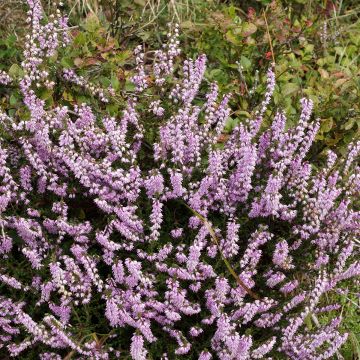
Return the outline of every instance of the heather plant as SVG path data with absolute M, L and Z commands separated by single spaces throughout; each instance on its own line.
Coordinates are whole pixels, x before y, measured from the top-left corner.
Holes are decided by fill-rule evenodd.
M 360 269 L 356 239 L 359 235 L 360 215 L 357 201 L 360 189 L 359 142 L 352 143 L 343 159 L 330 150 L 323 164 L 314 164 L 306 157 L 319 129 L 319 121 L 312 118 L 313 102 L 303 97 L 299 118 L 295 126 L 288 126 L 286 114 L 277 108 L 269 126 L 263 126 L 264 117 L 269 117 L 276 80 L 273 66 L 268 69 L 263 100 L 247 122 L 237 124 L 228 136 L 223 135 L 231 110 L 229 106 L 230 95 L 221 95 L 217 83 L 205 81 L 206 55 L 182 61 L 180 55 L 179 28 L 170 25 L 167 40 L 159 51 L 152 52 L 137 46 L 131 89 L 121 92 L 111 87 L 103 87 L 61 63 L 62 48 L 71 47 L 66 16 L 59 11 L 45 17 L 39 0 L 28 0 L 28 21 L 31 26 L 18 72 L 13 77 L 5 71 L 0 72 L 1 89 L 10 89 L 18 98 L 15 111 L 0 110 L 2 136 L 0 150 L 1 199 L 0 270 L 0 354 L 5 357 L 52 359 L 166 359 L 181 358 L 212 359 L 331 359 L 346 340 L 348 335 L 338 330 L 342 320 L 339 303 L 323 304 L 325 295 L 343 291 L 348 281 L 358 277 Z M 93 99 L 88 103 L 70 102 L 60 90 L 64 87 L 85 93 Z M 107 114 L 109 104 L 120 102 L 119 97 L 126 103 L 120 117 Z

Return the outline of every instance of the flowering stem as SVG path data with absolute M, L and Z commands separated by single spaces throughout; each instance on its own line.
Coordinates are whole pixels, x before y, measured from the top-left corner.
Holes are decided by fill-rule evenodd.
M 317 317 L 314 313 L 311 313 L 311 318 L 317 327 L 320 327 L 320 325 L 319 321 Z M 335 353 L 337 357 L 337 359 L 341 360 L 345 359 L 343 357 L 337 349 Z M 328 340 L 327 342 L 331 344 L 330 340 L 329 342 Z
M 226 258 L 221 250 L 218 239 L 215 232 L 207 220 L 203 216 L 186 204 L 184 205 L 197 217 L 201 220 L 206 227 L 213 241 L 216 245 L 221 255 L 221 257 L 230 273 L 234 278 L 240 287 L 242 287 L 250 296 L 256 300 L 260 300 L 260 297 L 247 286 L 239 277 L 229 262 Z

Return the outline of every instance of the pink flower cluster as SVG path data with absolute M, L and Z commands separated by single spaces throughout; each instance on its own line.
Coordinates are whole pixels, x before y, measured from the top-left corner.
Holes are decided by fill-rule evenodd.
M 168 34 L 168 43 L 158 52 L 152 70 L 144 66 L 145 55 L 137 47 L 134 77 L 136 91 L 126 99 L 127 105 L 120 117 L 112 117 L 88 104 L 79 104 L 70 109 L 60 101 L 49 106 L 38 96 L 38 88 L 58 86 L 48 64 L 57 49 L 68 44 L 66 18 L 58 12 L 44 21 L 40 0 L 27 0 L 31 27 L 22 65 L 24 77 L 11 85 L 20 88 L 24 110 L 11 116 L 0 109 L 1 126 L 8 135 L 0 143 L 0 355 L 26 358 L 29 351 L 35 348 L 40 359 L 97 359 L 130 358 L 137 360 L 151 358 L 246 359 L 330 359 L 348 336 L 339 331 L 339 304 L 323 305 L 324 294 L 342 288 L 348 279 L 360 275 L 360 265 L 354 239 L 360 234 L 360 214 L 353 205 L 360 189 L 359 144 L 353 144 L 344 161 L 329 151 L 327 164 L 317 170 L 306 158 L 320 124 L 311 119 L 313 104 L 309 99 L 301 99 L 302 111 L 297 126 L 287 129 L 285 114 L 277 111 L 269 128 L 262 129 L 262 120 L 268 114 L 275 85 L 275 72 L 269 68 L 265 98 L 251 122 L 238 124 L 225 143 L 218 142 L 230 113 L 228 94 L 220 98 L 217 84 L 205 85 L 206 55 L 187 60 L 178 72 L 179 55 L 178 28 Z M 86 89 L 101 100 L 111 102 L 111 98 L 70 69 L 64 72 L 64 78 Z M 144 141 L 148 116 L 158 116 L 156 141 L 151 145 Z M 307 319 L 324 313 L 335 314 L 325 323 L 307 328 Z M 1 72 L 2 85 L 11 81 Z

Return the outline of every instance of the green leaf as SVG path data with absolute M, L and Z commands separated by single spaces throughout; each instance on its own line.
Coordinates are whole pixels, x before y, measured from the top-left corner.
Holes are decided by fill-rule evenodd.
M 24 73 L 20 66 L 16 64 L 13 64 L 10 68 L 8 72 L 9 76 L 14 77 L 21 77 L 25 74 Z
M 299 90 L 299 85 L 298 85 L 294 83 L 288 83 L 283 86 L 282 87 L 282 94 L 285 96 L 287 96 Z
M 309 331 L 310 330 L 314 327 L 313 326 L 311 319 L 311 314 L 309 314 L 305 317 L 304 321 Z
M 83 32 L 79 32 L 75 38 L 74 40 L 74 44 L 83 46 L 84 45 L 86 44 L 86 37 L 84 33 Z
M 236 113 L 235 114 L 243 117 L 250 118 L 250 116 L 251 116 L 249 112 L 242 110 L 238 110 L 234 112 Z
M 125 90 L 131 92 L 135 90 L 135 84 L 132 82 L 128 80 L 126 80 L 125 86 Z
M 242 55 L 240 59 L 240 63 L 243 67 L 245 70 L 246 68 L 246 70 L 251 68 L 251 61 L 246 57 Z
M 253 34 L 257 31 L 257 27 L 256 25 L 252 23 L 247 22 L 243 24 L 242 29 L 241 35 L 245 37 L 247 37 Z
M 74 64 L 73 65 L 73 61 L 72 59 L 67 57 L 63 57 L 61 60 L 61 65 L 66 68 L 72 68 Z
M 231 43 L 235 45 L 237 45 L 241 44 L 241 38 L 240 38 L 234 34 L 232 30 L 228 30 L 225 35 L 226 39 Z
M 119 109 L 118 105 L 114 104 L 108 104 L 106 107 L 107 111 L 109 112 L 111 116 L 116 116 L 118 113 Z
M 18 99 L 17 98 L 13 93 L 10 97 L 10 100 L 9 101 L 12 106 L 16 104 Z
M 224 84 L 228 82 L 228 74 L 220 69 L 212 69 L 209 74 L 209 78 L 212 80 L 214 80 L 221 84 Z
M 84 29 L 89 32 L 92 33 L 96 32 L 99 28 L 100 27 L 100 23 L 98 17 L 93 13 L 92 13 L 85 19 Z
M 43 89 L 41 89 L 40 94 L 40 98 L 44 100 L 48 100 L 49 99 L 52 97 L 53 91 L 45 88 Z
M 73 101 L 73 97 L 72 94 L 65 91 L 64 91 L 62 97 L 65 99 L 63 100 L 71 101 L 69 102 Z
M 236 15 L 236 8 L 232 5 L 228 7 L 228 13 L 231 18 L 234 18 Z
M 350 119 L 344 124 L 342 128 L 345 130 L 349 130 L 353 127 L 355 123 L 355 119 L 353 118 Z
M 326 119 L 321 122 L 321 126 L 320 128 L 322 132 L 328 132 L 332 129 L 333 125 L 333 119 L 331 118 L 327 118 L 329 119 Z
M 111 84 L 112 88 L 116 91 L 118 91 L 120 86 L 120 83 L 116 76 L 112 76 L 111 79 Z
M 342 139 L 345 144 L 348 144 L 353 141 L 354 137 L 354 135 L 353 131 L 349 131 L 351 132 L 345 134 L 343 137 L 343 139 Z
M 314 45 L 312 44 L 306 44 L 306 46 L 304 48 L 305 52 L 308 53 L 313 53 L 314 49 Z
M 114 59 L 117 65 L 123 65 L 126 61 L 131 55 L 131 51 L 127 50 L 123 51 L 122 51 L 118 53 L 117 53 Z
M 238 123 L 238 119 L 237 118 L 233 118 L 229 117 L 226 122 L 225 124 L 224 131 L 228 133 L 231 132 Z

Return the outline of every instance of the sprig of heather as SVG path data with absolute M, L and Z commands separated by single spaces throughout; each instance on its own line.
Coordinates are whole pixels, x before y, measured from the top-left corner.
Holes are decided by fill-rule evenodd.
M 69 109 L 61 100 L 49 106 L 38 95 L 38 89 L 60 86 L 65 79 L 83 88 L 100 101 L 112 101 L 112 93 L 97 88 L 70 69 L 65 70 L 63 79 L 55 79 L 49 65 L 50 57 L 62 46 L 68 46 L 66 17 L 59 12 L 45 20 L 40 0 L 28 0 L 30 30 L 22 64 L 24 75 L 18 82 L 1 73 L 0 83 L 20 89 L 26 118 L 0 111 L 1 125 L 8 134 L 0 144 L 0 280 L 0 354 L 20 356 L 32 349 L 41 349 L 40 359 L 59 359 L 66 353 L 79 358 L 102 359 L 130 356 L 135 360 L 146 359 L 156 346 L 165 351 L 161 358 L 185 357 L 236 359 L 287 358 L 296 359 L 331 358 L 347 337 L 338 330 L 341 322 L 336 304 L 325 306 L 322 301 L 326 293 L 343 289 L 345 281 L 360 275 L 360 265 L 354 244 L 360 228 L 360 214 L 355 205 L 360 188 L 359 143 L 351 145 L 347 158 L 339 159 L 330 151 L 326 165 L 315 170 L 306 159 L 320 123 L 312 118 L 313 102 L 302 98 L 300 119 L 294 127 L 286 129 L 286 115 L 279 110 L 268 129 L 262 129 L 263 118 L 268 116 L 275 85 L 275 69 L 268 69 L 264 100 L 248 122 L 238 124 L 223 145 L 217 143 L 230 113 L 229 95 L 220 96 L 217 84 L 205 84 L 206 56 L 185 60 L 181 70 L 179 56 L 178 27 L 168 33 L 168 41 L 156 55 L 153 65 L 144 64 L 148 55 L 139 48 L 135 49 L 134 92 L 129 94 L 121 116 L 111 117 L 100 107 L 95 110 L 88 104 L 78 104 Z M 162 118 L 154 129 L 156 141 L 150 145 L 144 139 L 148 116 Z M 330 312 L 335 316 L 310 330 L 305 323 L 315 315 Z M 78 313 L 86 313 L 89 336 L 79 331 L 84 328 Z M 79 203 L 87 213 L 79 215 Z M 97 312 L 93 319 L 89 315 L 89 309 Z M 20 262 L 22 272 L 13 271 Z

